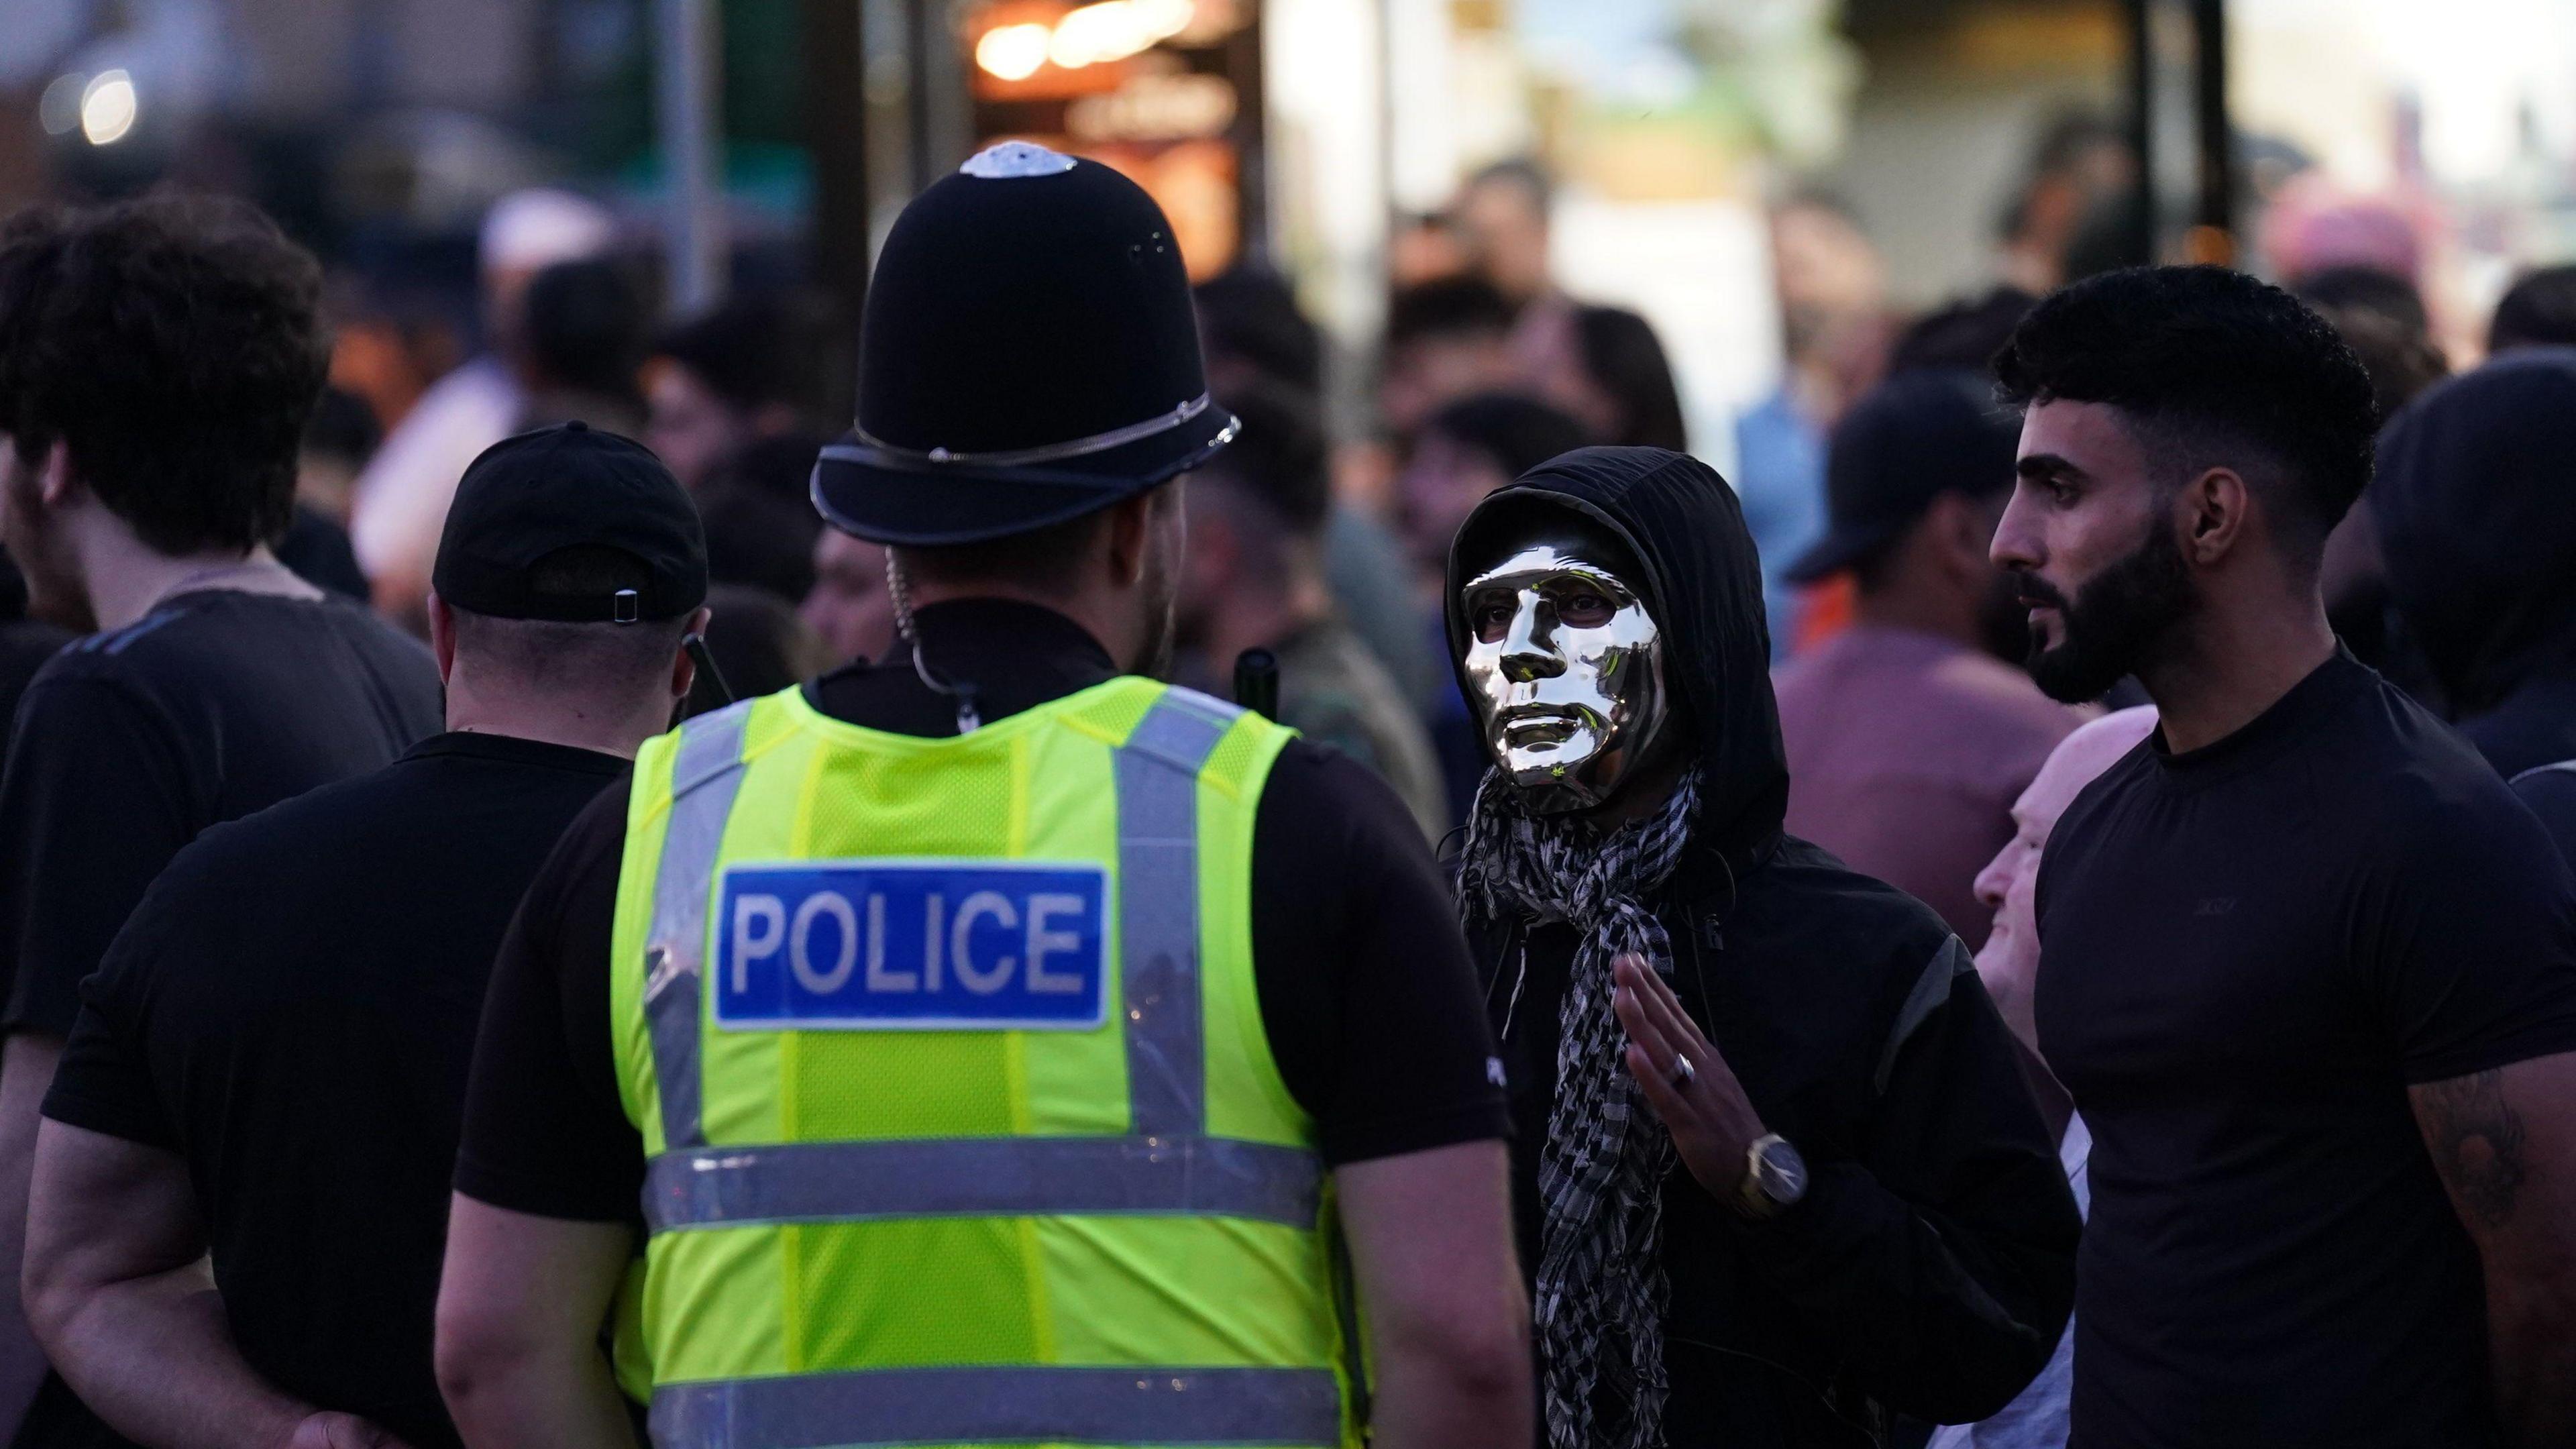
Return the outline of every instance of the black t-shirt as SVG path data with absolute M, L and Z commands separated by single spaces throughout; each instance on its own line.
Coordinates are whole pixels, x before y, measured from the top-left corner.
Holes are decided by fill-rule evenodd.
M 2074 1449 L 2478 1445 L 2494 1440 L 2480 1265 L 2419 1136 L 2406 1088 L 2576 1048 L 2576 886 L 2535 820 L 2472 749 L 2366 667 L 2339 653 L 2246 727 L 2206 748 L 2171 756 L 2152 738 L 2084 790 L 2058 823 L 2042 861 L 2037 909 L 2045 956 L 2035 1004 L 2042 1049 L 2090 1128 L 2092 1208 L 2079 1259 Z
M 1373 773 L 1341 756 L 1299 740 L 1277 757 L 1255 816 L 1252 921 L 1257 992 L 1267 1037 L 1287 1087 L 1318 1123 L 1325 1158 L 1336 1165 L 1507 1135 L 1490 1034 L 1446 885 L 1406 808 Z M 611 925 L 624 836 L 627 792 L 615 789 L 582 814 L 538 876 L 497 962 L 468 1102 L 457 1189 L 504 1209 L 575 1220 L 635 1220 L 645 1162 L 639 1135 L 625 1116 L 614 1082 L 608 997 Z M 932 665 L 944 675 L 974 681 L 983 718 L 993 721 L 1115 677 L 1111 658 L 1071 620 L 1031 605 L 979 600 L 931 606 L 918 615 Z M 805 686 L 817 709 L 848 722 L 922 737 L 954 734 L 955 705 L 923 687 L 906 658 L 886 667 L 854 666 Z
M 310 1403 L 367 1416 L 421 1447 L 457 1443 L 432 1375 L 432 1325 L 459 1124 L 482 998 L 494 953 L 527 885 L 568 822 L 626 768 L 614 755 L 504 736 L 449 732 L 428 739 L 390 766 L 211 830 L 181 852 L 154 884 L 83 991 L 85 1002 L 44 1109 L 55 1120 L 171 1151 L 184 1157 L 204 1221 L 228 1322 L 246 1358 L 266 1378 Z
M 2576 867 L 2576 760 L 2545 765 L 2514 777 L 2514 793 L 2541 821 L 2571 867 Z
M 157 873 L 199 832 L 318 786 L 378 768 L 441 725 L 440 684 L 427 649 L 352 603 L 212 590 L 178 595 L 125 629 L 89 637 L 59 653 L 38 674 L 22 699 L 0 795 L 0 1029 L 67 1036 L 79 1008 L 78 990 Z

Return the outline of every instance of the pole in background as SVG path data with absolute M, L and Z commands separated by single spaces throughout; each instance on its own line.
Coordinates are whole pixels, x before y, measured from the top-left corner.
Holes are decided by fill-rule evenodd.
M 2235 168 L 2228 108 L 2228 65 L 2224 0 L 2194 0 L 2192 11 L 2194 39 L 2194 131 L 2197 154 L 2197 198 L 2187 250 L 2191 261 L 2231 265 L 2237 252 L 2234 234 Z
M 2136 164 L 2136 198 L 2128 249 L 2134 264 L 2151 264 L 2158 260 L 2155 99 L 2157 78 L 2153 0 L 2124 0 L 2123 10 L 2129 39 L 2130 141 Z
M 715 0 L 655 0 L 658 48 L 657 127 L 665 174 L 666 232 L 672 310 L 681 316 L 703 312 L 722 299 L 729 249 L 723 210 L 720 122 L 721 41 Z

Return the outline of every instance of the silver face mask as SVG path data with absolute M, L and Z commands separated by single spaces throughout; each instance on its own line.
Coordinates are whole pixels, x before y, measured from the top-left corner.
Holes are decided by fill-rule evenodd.
M 1635 587 L 1596 560 L 1601 552 L 1569 537 L 1531 542 L 1464 585 L 1461 596 L 1468 638 L 1463 664 L 1486 749 L 1538 812 L 1551 813 L 1590 809 L 1606 801 L 1654 746 L 1669 716 L 1659 631 Z

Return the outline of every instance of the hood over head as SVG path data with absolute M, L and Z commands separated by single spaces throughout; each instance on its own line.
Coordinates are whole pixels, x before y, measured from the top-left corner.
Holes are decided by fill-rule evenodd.
M 2367 499 L 2378 525 L 2391 595 L 2461 715 L 2481 714 L 2537 674 L 2576 673 L 2576 347 L 2518 351 L 2433 387 L 2391 420 L 2379 439 L 2376 478 Z
M 1662 632 L 1665 675 L 1689 746 L 1704 767 L 1698 840 L 1730 855 L 1766 847 L 1781 831 L 1789 779 L 1769 673 L 1770 652 L 1757 552 L 1732 489 L 1714 469 L 1690 456 L 1648 447 L 1592 447 L 1565 454 L 1533 469 L 1480 504 L 1462 525 L 1450 553 L 1442 605 L 1454 671 L 1464 652 L 1468 633 L 1460 598 L 1467 565 L 1499 531 L 1514 531 L 1531 509 L 1567 510 L 1615 533 L 1642 564 L 1644 603 Z

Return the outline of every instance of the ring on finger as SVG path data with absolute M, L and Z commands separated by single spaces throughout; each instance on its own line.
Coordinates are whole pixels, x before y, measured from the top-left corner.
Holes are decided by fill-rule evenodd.
M 1669 1079 L 1672 1089 L 1677 1092 L 1687 1092 L 1695 1080 L 1697 1074 L 1695 1066 L 1686 1054 L 1676 1053 L 1674 1067 Z

